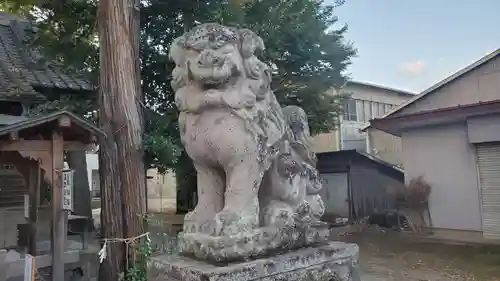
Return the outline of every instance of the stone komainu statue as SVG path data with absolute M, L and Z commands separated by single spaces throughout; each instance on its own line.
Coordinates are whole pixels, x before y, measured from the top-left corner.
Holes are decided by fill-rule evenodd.
M 309 146 L 309 129 L 305 112 L 298 106 L 280 107 L 271 89 L 271 72 L 269 67 L 257 58 L 256 52 L 265 49 L 262 39 L 249 30 L 226 27 L 218 24 L 202 24 L 173 41 L 169 55 L 176 65 L 173 74 L 172 86 L 176 92 L 175 100 L 180 111 L 179 126 L 182 142 L 196 169 L 198 180 L 198 205 L 185 217 L 184 230 L 180 235 L 179 244 L 181 252 L 208 260 L 225 261 L 258 256 L 272 251 L 292 249 L 325 241 L 328 235 L 328 228 L 318 220 L 325 210 L 320 195 L 321 184 L 316 168 L 316 158 Z

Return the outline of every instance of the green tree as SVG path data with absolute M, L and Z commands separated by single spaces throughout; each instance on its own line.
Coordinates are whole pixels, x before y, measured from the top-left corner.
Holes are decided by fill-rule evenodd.
M 141 73 L 145 97 L 144 106 L 161 115 L 148 120 L 145 139 L 147 163 L 161 168 L 174 167 L 178 171 L 179 189 L 188 196 L 195 187 L 192 178 L 193 172 L 191 164 L 184 153 L 176 163 L 181 151 L 177 125 L 177 110 L 174 104 L 174 94 L 170 86 L 170 74 L 174 65 L 167 59 L 167 47 L 172 40 L 197 23 L 210 21 L 252 29 L 264 39 L 267 48 L 262 55 L 265 61 L 274 67 L 273 88 L 280 102 L 284 105 L 294 104 L 302 106 L 309 115 L 309 122 L 313 133 L 328 131 L 335 127 L 337 118 L 342 110 L 342 102 L 346 95 L 332 95 L 328 92 L 332 87 L 339 88 L 348 80 L 345 71 L 356 51 L 345 39 L 346 26 L 337 26 L 335 7 L 344 4 L 344 0 L 335 1 L 333 5 L 326 5 L 320 0 L 214 0 L 165 1 L 147 0 L 141 2 Z M 95 44 L 95 21 L 96 1 L 90 0 L 69 1 L 53 0 L 41 1 L 42 5 L 33 4 L 32 0 L 7 0 L 11 9 L 35 17 L 39 21 L 43 36 L 38 36 L 37 43 L 48 47 L 53 57 L 70 64 L 76 65 L 75 69 L 95 70 L 97 50 Z
M 37 23 L 37 31 L 29 42 L 34 48 L 42 47 L 46 57 L 64 65 L 69 69 L 77 73 L 84 73 L 97 85 L 97 79 L 99 71 L 99 56 L 96 13 L 97 9 L 97 1 L 93 0 L 66 1 L 58 0 L 39 1 L 35 0 L 7 0 L 0 4 L 0 9 L 31 19 Z M 146 133 L 144 137 L 145 151 L 145 162 L 148 167 L 153 167 L 163 171 L 172 166 L 180 152 L 180 148 L 176 143 L 175 130 L 175 124 L 170 125 L 176 117 L 169 114 L 172 110 L 166 110 L 171 107 L 162 90 L 168 83 L 165 78 L 157 75 L 166 75 L 166 55 L 161 52 L 151 51 L 159 45 L 154 40 L 160 37 L 146 35 L 142 31 L 141 50 L 143 66 L 143 90 L 145 94 L 144 111 L 146 118 Z M 63 109 L 72 111 L 80 115 L 89 117 L 89 113 L 96 110 L 96 96 L 80 96 L 68 95 L 66 96 L 54 96 L 48 97 L 48 102 L 31 111 L 35 114 L 42 114 Z M 150 7 L 142 10 L 143 22 L 143 29 L 148 25 L 150 16 L 144 17 L 156 7 Z M 168 21 L 163 20 L 163 26 L 154 26 L 160 28 L 164 28 Z M 91 114 L 95 121 L 96 114 Z M 168 12 L 166 8 L 161 12 Z
M 328 131 L 335 127 L 337 118 L 342 111 L 343 100 L 347 95 L 332 95 L 329 90 L 333 87 L 338 89 L 346 83 L 348 78 L 345 72 L 356 52 L 350 43 L 345 41 L 344 35 L 347 30 L 346 24 L 335 30 L 335 26 L 338 20 L 334 13 L 335 6 L 324 5 L 323 1 L 303 0 L 268 0 L 264 1 L 245 1 L 237 6 L 222 12 L 223 23 L 244 27 L 253 30 L 263 38 L 266 48 L 263 57 L 268 64 L 275 66 L 275 70 L 272 87 L 280 103 L 284 105 L 299 105 L 308 113 L 312 134 Z M 337 1 L 333 5 L 341 5 L 344 1 Z

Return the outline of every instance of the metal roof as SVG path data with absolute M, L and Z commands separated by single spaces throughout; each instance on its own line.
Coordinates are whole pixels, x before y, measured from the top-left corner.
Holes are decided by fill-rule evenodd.
M 371 120 L 371 126 L 377 129 L 396 136 L 401 136 L 402 131 L 403 129 L 416 128 L 427 126 L 432 126 L 460 121 L 466 122 L 465 121 L 470 118 L 494 114 L 498 114 L 500 111 L 500 100 L 491 100 L 493 101 L 482 102 L 455 106 L 444 108 L 429 110 L 406 114 L 399 114 Z
M 416 96 L 416 93 L 404 90 L 388 87 L 372 83 L 367 82 L 355 81 L 347 81 L 347 85 L 356 85 L 366 87 L 379 89 L 384 90 L 395 93 L 395 94 L 413 97 Z

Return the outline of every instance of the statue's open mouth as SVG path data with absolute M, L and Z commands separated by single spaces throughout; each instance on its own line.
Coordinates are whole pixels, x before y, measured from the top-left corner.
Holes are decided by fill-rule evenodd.
M 233 84 L 236 79 L 240 74 L 238 68 L 235 64 L 228 62 L 224 63 L 219 66 L 215 66 L 209 65 L 209 66 L 191 63 L 188 62 L 188 67 L 187 67 L 189 79 L 199 85 L 199 86 L 203 91 L 212 90 L 220 90 L 225 88 L 229 85 Z
M 203 91 L 212 90 L 219 90 L 224 89 L 231 86 L 235 84 L 239 76 L 239 72 L 235 66 L 230 70 L 232 71 L 228 72 L 224 75 L 222 75 L 218 77 L 209 77 L 211 78 L 206 77 L 202 81 L 198 81 Z
M 205 83 L 201 85 L 203 90 L 204 91 L 220 89 L 224 86 L 224 83 Z

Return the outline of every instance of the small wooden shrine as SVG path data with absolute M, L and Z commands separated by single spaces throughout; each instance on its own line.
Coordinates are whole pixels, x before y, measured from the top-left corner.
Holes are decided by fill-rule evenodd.
M 27 226 L 26 231 L 18 227 L 18 232 L 26 237 L 27 243 L 23 243 L 23 237 L 18 238 L 19 246 L 26 245 L 29 254 L 36 257 L 39 253 L 37 249 L 37 213 L 40 197 L 40 189 L 43 173 L 45 179 L 50 185 L 51 228 L 52 232 L 51 239 L 51 252 L 36 258 L 36 267 L 52 266 L 53 280 L 64 280 L 64 264 L 79 261 L 78 252 L 66 250 L 68 227 L 68 222 L 71 218 L 71 202 L 73 198 L 67 198 L 72 194 L 63 194 L 63 187 L 64 152 L 79 150 L 92 150 L 88 146 L 96 143 L 97 139 L 106 136 L 103 132 L 86 121 L 66 111 L 62 111 L 48 115 L 19 122 L 0 128 L 0 159 L 5 159 L 14 164 L 27 180 L 29 189 L 28 194 L 28 222 L 22 225 Z M 24 266 L 24 262 L 18 261 L 19 265 L 10 265 L 10 271 L 19 270 L 20 265 Z
M 63 111 L 31 118 L 28 117 L 29 109 L 35 105 L 42 103 L 48 99 L 56 99 L 64 95 L 95 95 L 94 86 L 88 81 L 45 59 L 40 52 L 26 45 L 25 39 L 37 29 L 28 22 L 0 11 L 0 281 L 24 273 L 23 254 L 29 254 L 35 257 L 37 268 L 52 267 L 52 279 L 59 281 L 64 280 L 64 264 L 78 262 L 80 258 L 80 251 L 68 251 L 66 246 L 67 234 L 72 228 L 71 222 L 80 219 L 89 219 L 72 215 L 68 207 L 63 210 L 64 201 L 69 195 L 63 195 L 64 153 L 68 151 L 87 150 L 105 136 L 103 132 L 88 122 L 67 111 Z M 50 237 L 50 246 L 48 251 L 41 249 L 36 241 L 44 241 L 43 235 Z M 13 260 L 7 256 L 9 250 L 21 254 L 20 258 Z

